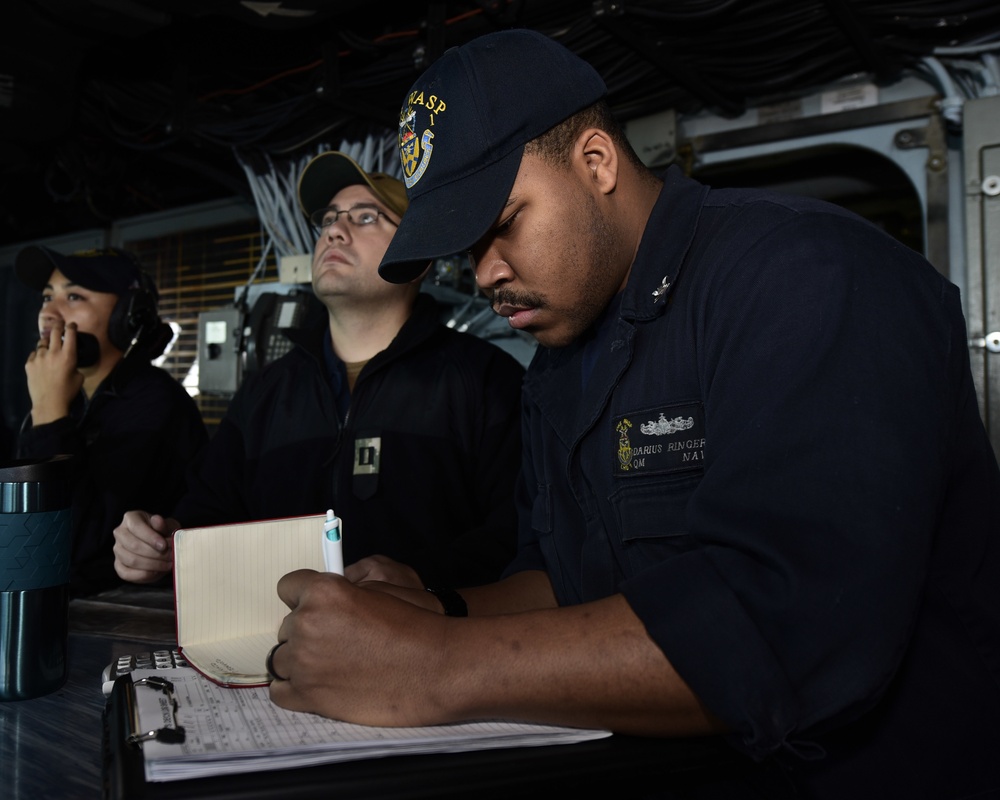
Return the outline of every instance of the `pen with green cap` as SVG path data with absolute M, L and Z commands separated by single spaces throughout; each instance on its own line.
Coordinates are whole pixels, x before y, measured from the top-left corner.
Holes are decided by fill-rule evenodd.
M 332 509 L 328 509 L 323 526 L 323 535 L 322 544 L 326 572 L 344 575 L 344 569 L 342 547 L 342 522 L 339 517 L 336 517 Z

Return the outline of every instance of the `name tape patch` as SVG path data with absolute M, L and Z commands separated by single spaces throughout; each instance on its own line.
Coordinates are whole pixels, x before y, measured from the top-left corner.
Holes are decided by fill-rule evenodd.
M 703 407 L 699 402 L 661 407 L 630 413 L 614 420 L 613 443 L 613 473 L 620 477 L 635 476 L 703 468 L 705 455 L 705 431 Z

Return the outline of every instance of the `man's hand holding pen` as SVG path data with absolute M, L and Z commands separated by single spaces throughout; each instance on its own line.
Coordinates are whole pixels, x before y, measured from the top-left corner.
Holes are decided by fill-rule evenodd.
M 437 600 L 420 589 L 377 582 L 351 583 L 349 567 L 347 577 L 301 569 L 284 576 L 278 583 L 278 594 L 290 609 L 279 630 L 278 641 L 283 643 L 273 654 L 273 673 L 285 679 L 271 682 L 271 699 L 280 706 L 363 724 L 393 726 L 426 724 L 440 719 L 440 710 L 434 703 L 432 689 L 443 668 L 443 647 L 428 647 L 428 643 L 442 643 L 451 620 L 433 610 Z

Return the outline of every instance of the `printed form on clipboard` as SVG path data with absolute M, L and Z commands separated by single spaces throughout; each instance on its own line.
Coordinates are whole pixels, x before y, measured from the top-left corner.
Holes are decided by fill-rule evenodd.
M 324 572 L 323 542 L 325 514 L 178 530 L 174 535 L 174 584 L 178 650 L 191 666 L 206 677 L 225 687 L 262 686 L 270 682 L 264 666 L 267 654 L 277 641 L 277 632 L 288 609 L 278 596 L 276 587 L 281 576 L 304 567 Z
M 386 756 L 439 753 L 576 743 L 609 737 L 608 731 L 497 720 L 408 728 L 366 726 L 342 722 L 308 713 L 289 711 L 272 703 L 267 687 L 236 689 L 218 686 L 188 667 L 162 670 L 138 670 L 121 679 L 114 692 L 133 692 L 133 733 L 140 732 L 142 754 L 146 781 L 162 782 L 238 772 L 253 772 L 301 767 Z M 142 684 L 143 677 L 154 676 L 155 683 Z

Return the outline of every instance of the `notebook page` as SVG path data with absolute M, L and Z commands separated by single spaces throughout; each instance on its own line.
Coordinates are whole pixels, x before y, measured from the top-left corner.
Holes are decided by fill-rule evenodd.
M 225 685 L 258 685 L 268 681 L 265 664 L 266 654 L 277 643 L 276 631 L 229 639 L 223 639 L 183 647 L 183 655 L 190 664 L 213 679 Z
M 180 530 L 174 535 L 175 578 L 178 642 L 183 648 L 264 636 L 270 639 L 256 663 L 259 672 L 266 651 L 276 640 L 277 630 L 288 609 L 277 596 L 276 583 L 286 573 L 303 567 L 323 571 L 322 538 L 323 513 L 313 516 Z M 239 659 L 233 644 L 227 644 L 228 658 Z

